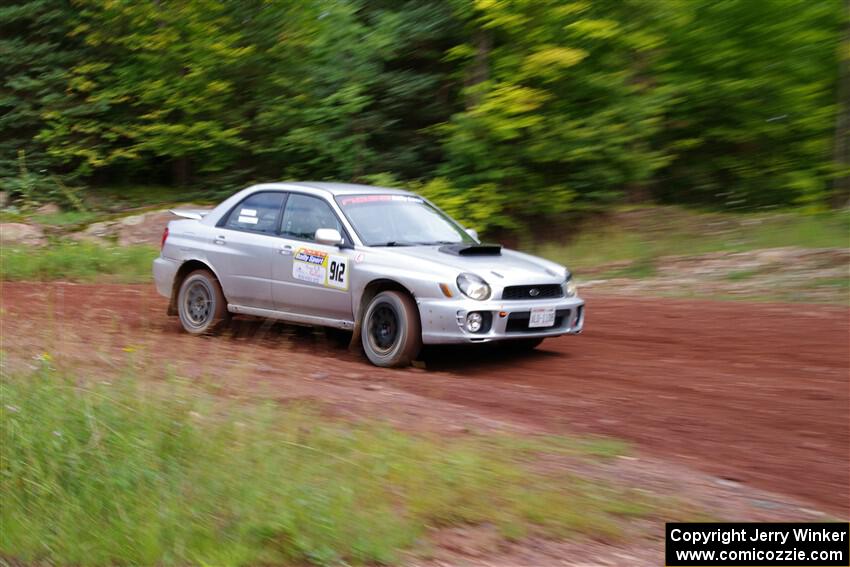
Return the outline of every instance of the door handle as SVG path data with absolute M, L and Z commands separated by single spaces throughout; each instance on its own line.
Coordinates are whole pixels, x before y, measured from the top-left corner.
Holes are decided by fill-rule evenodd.
M 218 237 L 214 239 L 214 243 L 218 245 L 224 245 L 225 243 L 225 236 L 223 235 L 219 235 Z
M 284 255 L 288 255 L 292 254 L 293 249 L 292 245 L 281 245 L 280 250 L 280 254 Z

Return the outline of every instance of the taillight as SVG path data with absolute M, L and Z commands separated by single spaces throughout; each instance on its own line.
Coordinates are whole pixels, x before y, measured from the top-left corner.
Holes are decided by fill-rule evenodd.
M 163 232 L 161 242 L 161 250 L 163 249 L 166 242 L 166 240 L 169 234 L 169 230 L 167 226 L 166 226 Z

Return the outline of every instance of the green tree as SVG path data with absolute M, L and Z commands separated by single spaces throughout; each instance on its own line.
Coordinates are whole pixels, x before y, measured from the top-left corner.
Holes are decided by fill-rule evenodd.
M 10 179 L 19 175 L 19 152 L 23 152 L 28 169 L 35 173 L 54 170 L 58 163 L 47 154 L 46 147 L 35 138 L 43 126 L 43 113 L 63 100 L 68 77 L 67 68 L 81 58 L 81 48 L 77 41 L 68 37 L 69 23 L 73 11 L 69 3 L 61 0 L 22 0 L 4 3 L 0 8 L 0 179 L 5 186 L 10 183 Z
M 850 0 L 845 0 L 845 8 L 843 16 L 843 32 L 841 42 L 839 43 L 837 101 L 835 124 L 833 153 L 835 170 L 833 187 L 832 204 L 839 207 L 844 206 L 850 206 Z
M 463 22 L 458 18 L 452 5 L 444 0 L 410 0 L 403 2 L 396 0 L 373 0 L 365 4 L 360 16 L 367 26 L 384 38 L 380 56 L 380 71 L 372 80 L 369 90 L 373 102 L 365 111 L 369 129 L 369 146 L 373 149 L 376 159 L 370 166 L 370 171 L 388 171 L 403 179 L 431 179 L 443 160 L 439 125 L 448 121 L 453 114 L 464 109 L 460 92 L 462 84 L 456 73 L 456 63 L 444 57 L 447 51 L 465 39 Z
M 448 55 L 464 64 L 466 109 L 454 116 L 444 129 L 447 161 L 441 172 L 458 191 L 471 191 L 470 206 L 487 205 L 491 225 L 515 227 L 517 220 L 565 212 L 577 202 L 605 203 L 619 197 L 624 189 L 647 182 L 654 171 L 666 163 L 665 156 L 652 148 L 651 141 L 659 126 L 664 94 L 642 77 L 642 61 L 650 59 L 663 39 L 641 28 L 652 6 L 635 2 L 571 2 L 516 0 L 509 2 L 478 0 L 471 9 L 459 2 L 459 9 L 467 12 L 471 41 L 453 48 Z
M 238 84 L 232 73 L 254 49 L 245 39 L 227 6 L 212 0 L 194 0 L 190 2 L 133 2 L 82 0 L 73 36 L 81 37 L 96 56 L 80 61 L 71 69 L 68 103 L 46 111 L 47 126 L 39 138 L 50 145 L 52 153 L 84 174 L 109 166 L 155 168 L 156 160 L 169 160 L 174 168 L 174 179 L 179 185 L 187 182 L 193 170 L 218 171 L 232 165 L 244 141 L 240 136 L 244 125 L 241 113 L 232 104 Z M 71 105 L 82 104 L 85 110 L 74 112 Z
M 480 227 L 521 228 L 571 210 L 649 199 L 728 207 L 796 204 L 819 207 L 846 194 L 846 78 L 839 84 L 839 39 L 849 20 L 846 0 L 347 0 L 338 1 L 268 0 L 15 0 L 0 7 L 0 178 L 38 180 L 39 172 L 72 174 L 92 184 L 138 180 L 200 185 L 220 194 L 257 179 L 306 178 L 347 180 L 394 179 L 417 187 Z M 18 150 L 26 157 L 27 173 L 19 176 Z
M 715 2 L 673 2 L 666 4 L 667 48 L 653 70 L 654 77 L 673 94 L 665 114 L 665 127 L 656 142 L 674 158 L 660 174 L 664 180 L 657 194 L 666 201 L 703 203 L 718 206 L 750 208 L 763 205 L 824 203 L 831 169 L 830 156 L 836 104 L 837 47 L 843 9 L 842 0 L 724 0 Z
M 299 33 L 296 42 L 302 51 L 300 60 L 290 60 L 293 36 L 271 43 L 264 52 L 267 64 L 271 63 L 272 70 L 266 74 L 264 84 L 258 86 L 256 97 L 258 110 L 256 123 L 262 142 L 256 149 L 257 155 L 270 162 L 273 177 L 351 179 L 361 173 L 363 165 L 372 160 L 366 142 L 368 134 L 361 114 L 372 100 L 367 92 L 371 79 L 377 72 L 373 54 L 380 39 L 371 36 L 357 17 L 358 2 L 341 2 L 324 4 L 303 4 L 299 7 L 309 26 Z
M 354 180 L 389 170 L 402 179 L 429 177 L 440 158 L 440 142 L 433 126 L 447 120 L 456 107 L 457 89 L 451 82 L 451 66 L 442 56 L 462 32 L 449 6 L 442 1 L 407 1 L 322 3 L 317 11 L 310 3 L 299 6 L 301 15 L 310 14 L 309 33 L 301 35 L 301 58 L 278 67 L 286 72 L 269 73 L 267 85 L 259 85 L 257 128 L 267 143 L 257 149 L 258 154 L 278 165 L 275 173 L 288 177 Z M 291 59 L 292 42 L 279 42 L 262 49 L 266 57 L 282 60 Z

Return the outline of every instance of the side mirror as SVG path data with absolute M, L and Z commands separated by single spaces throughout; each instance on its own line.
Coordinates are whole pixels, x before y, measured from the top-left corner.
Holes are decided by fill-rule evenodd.
M 338 230 L 334 228 L 320 228 L 315 233 L 314 239 L 320 244 L 332 246 L 341 246 L 344 242 L 342 236 Z
M 478 241 L 479 237 L 478 233 L 475 229 L 469 228 L 465 228 L 465 232 L 475 240 Z

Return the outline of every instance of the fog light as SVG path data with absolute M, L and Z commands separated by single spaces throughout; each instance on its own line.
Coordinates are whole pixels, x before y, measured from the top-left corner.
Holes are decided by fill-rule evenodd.
M 477 312 L 472 312 L 467 315 L 466 322 L 466 326 L 469 331 L 473 333 L 476 333 L 480 331 L 482 327 L 484 319 L 481 313 Z

